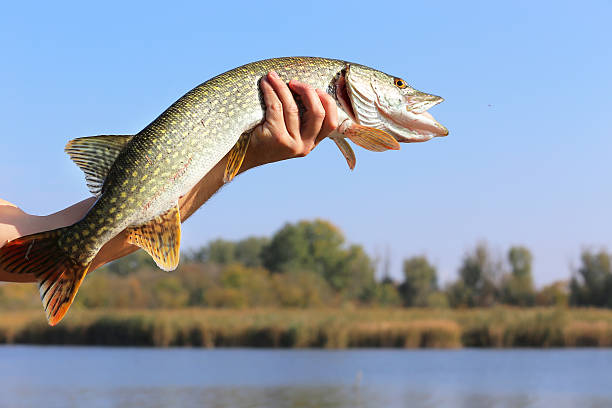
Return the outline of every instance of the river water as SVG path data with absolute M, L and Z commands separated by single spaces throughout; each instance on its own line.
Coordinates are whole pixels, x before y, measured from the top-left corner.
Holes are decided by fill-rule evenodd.
M 329 351 L 325 350 L 183 349 L 11 346 L 1 346 L 0 351 L 0 407 L 284 407 L 466 407 L 612 407 L 612 350 L 587 349 L 575 350 L 366 350 Z

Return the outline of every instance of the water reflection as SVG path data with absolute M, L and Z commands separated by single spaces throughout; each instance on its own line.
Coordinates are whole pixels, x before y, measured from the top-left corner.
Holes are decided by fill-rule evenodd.
M 511 350 L 408 351 L 394 350 L 361 350 L 339 351 L 305 350 L 249 350 L 153 349 L 62 347 L 0 347 L 0 407 L 160 407 L 262 407 L 382 408 L 409 407 L 413 408 L 446 407 L 454 408 L 577 407 L 612 407 L 612 375 L 609 368 L 612 364 L 612 350 Z
M 462 408 L 483 408 L 562 407 L 600 408 L 612 406 L 612 399 L 608 398 L 581 396 L 569 398 L 551 395 L 530 396 L 526 394 L 506 395 L 488 395 L 483 393 L 442 395 L 415 391 L 365 387 L 296 387 L 212 387 L 208 388 L 190 387 L 165 387 L 102 389 L 48 390 L 18 389 L 7 399 L 7 393 L 0 397 L 0 406 L 15 407 L 88 407 L 92 408 L 121 407 L 150 407 L 159 408 L 192 407 L 231 408 L 239 407 L 260 408 L 290 407 L 301 408 L 372 408 L 390 407 L 433 408 L 437 407 Z

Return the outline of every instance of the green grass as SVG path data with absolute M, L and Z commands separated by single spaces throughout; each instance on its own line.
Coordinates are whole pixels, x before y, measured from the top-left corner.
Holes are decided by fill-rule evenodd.
M 498 307 L 489 309 L 451 310 L 447 309 L 264 309 L 242 310 L 214 309 L 143 310 L 72 310 L 58 326 L 52 328 L 47 325 L 42 311 L 4 312 L 0 315 L 0 342 L 19 344 L 64 344 L 166 347 L 170 346 L 213 347 L 349 348 L 357 347 L 433 348 L 486 347 L 612 347 L 612 311 L 595 309 L 516 308 Z

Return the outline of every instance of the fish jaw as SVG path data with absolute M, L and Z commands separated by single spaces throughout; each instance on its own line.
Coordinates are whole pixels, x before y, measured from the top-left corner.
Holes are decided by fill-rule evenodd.
M 406 110 L 414 113 L 419 114 L 424 112 L 428 110 L 432 107 L 444 101 L 442 97 L 435 95 L 425 93 L 415 90 L 415 93 L 407 93 L 403 98 L 405 105 Z
M 443 137 L 449 134 L 448 129 L 435 120 L 435 119 L 429 112 L 425 111 L 418 113 L 409 110 L 407 106 L 404 111 L 401 108 L 396 111 L 389 111 L 379 107 L 379 112 L 385 119 L 385 125 L 391 132 L 398 142 L 406 143 L 421 142 L 427 141 L 435 137 Z
M 443 101 L 442 97 L 421 92 L 407 85 L 400 89 L 396 84 L 399 79 L 367 67 L 355 65 L 347 67 L 345 77 L 338 82 L 340 91 L 339 95 L 346 95 L 339 98 L 343 108 L 355 122 L 365 126 L 377 128 L 388 132 L 399 142 L 406 143 L 427 141 L 435 137 L 440 137 L 448 135 L 448 129 L 437 122 L 427 110 Z
M 384 125 L 392 134 L 398 142 L 406 143 L 421 142 L 427 141 L 435 137 L 441 137 L 449 135 L 448 129 L 435 120 L 435 118 L 426 110 L 442 102 L 444 99 L 438 96 L 425 93 L 412 89 L 408 93 L 400 92 L 399 95 L 393 94 L 392 90 L 382 90 L 376 93 L 377 98 L 375 102 L 378 112 L 383 119 Z M 374 85 L 375 90 L 382 87 Z

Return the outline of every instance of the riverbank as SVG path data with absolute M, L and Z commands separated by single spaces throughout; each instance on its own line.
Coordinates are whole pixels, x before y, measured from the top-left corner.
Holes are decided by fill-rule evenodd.
M 71 310 L 68 316 L 57 327 L 48 327 L 42 311 L 0 312 L 0 344 L 53 344 L 170 347 L 176 346 L 201 347 L 334 348 L 376 347 L 395 348 L 527 347 L 612 347 L 612 311 L 597 309 L 532 308 L 528 309 L 499 307 L 488 309 L 453 310 L 447 309 L 279 309 L 230 310 L 222 309 L 136 310 Z

